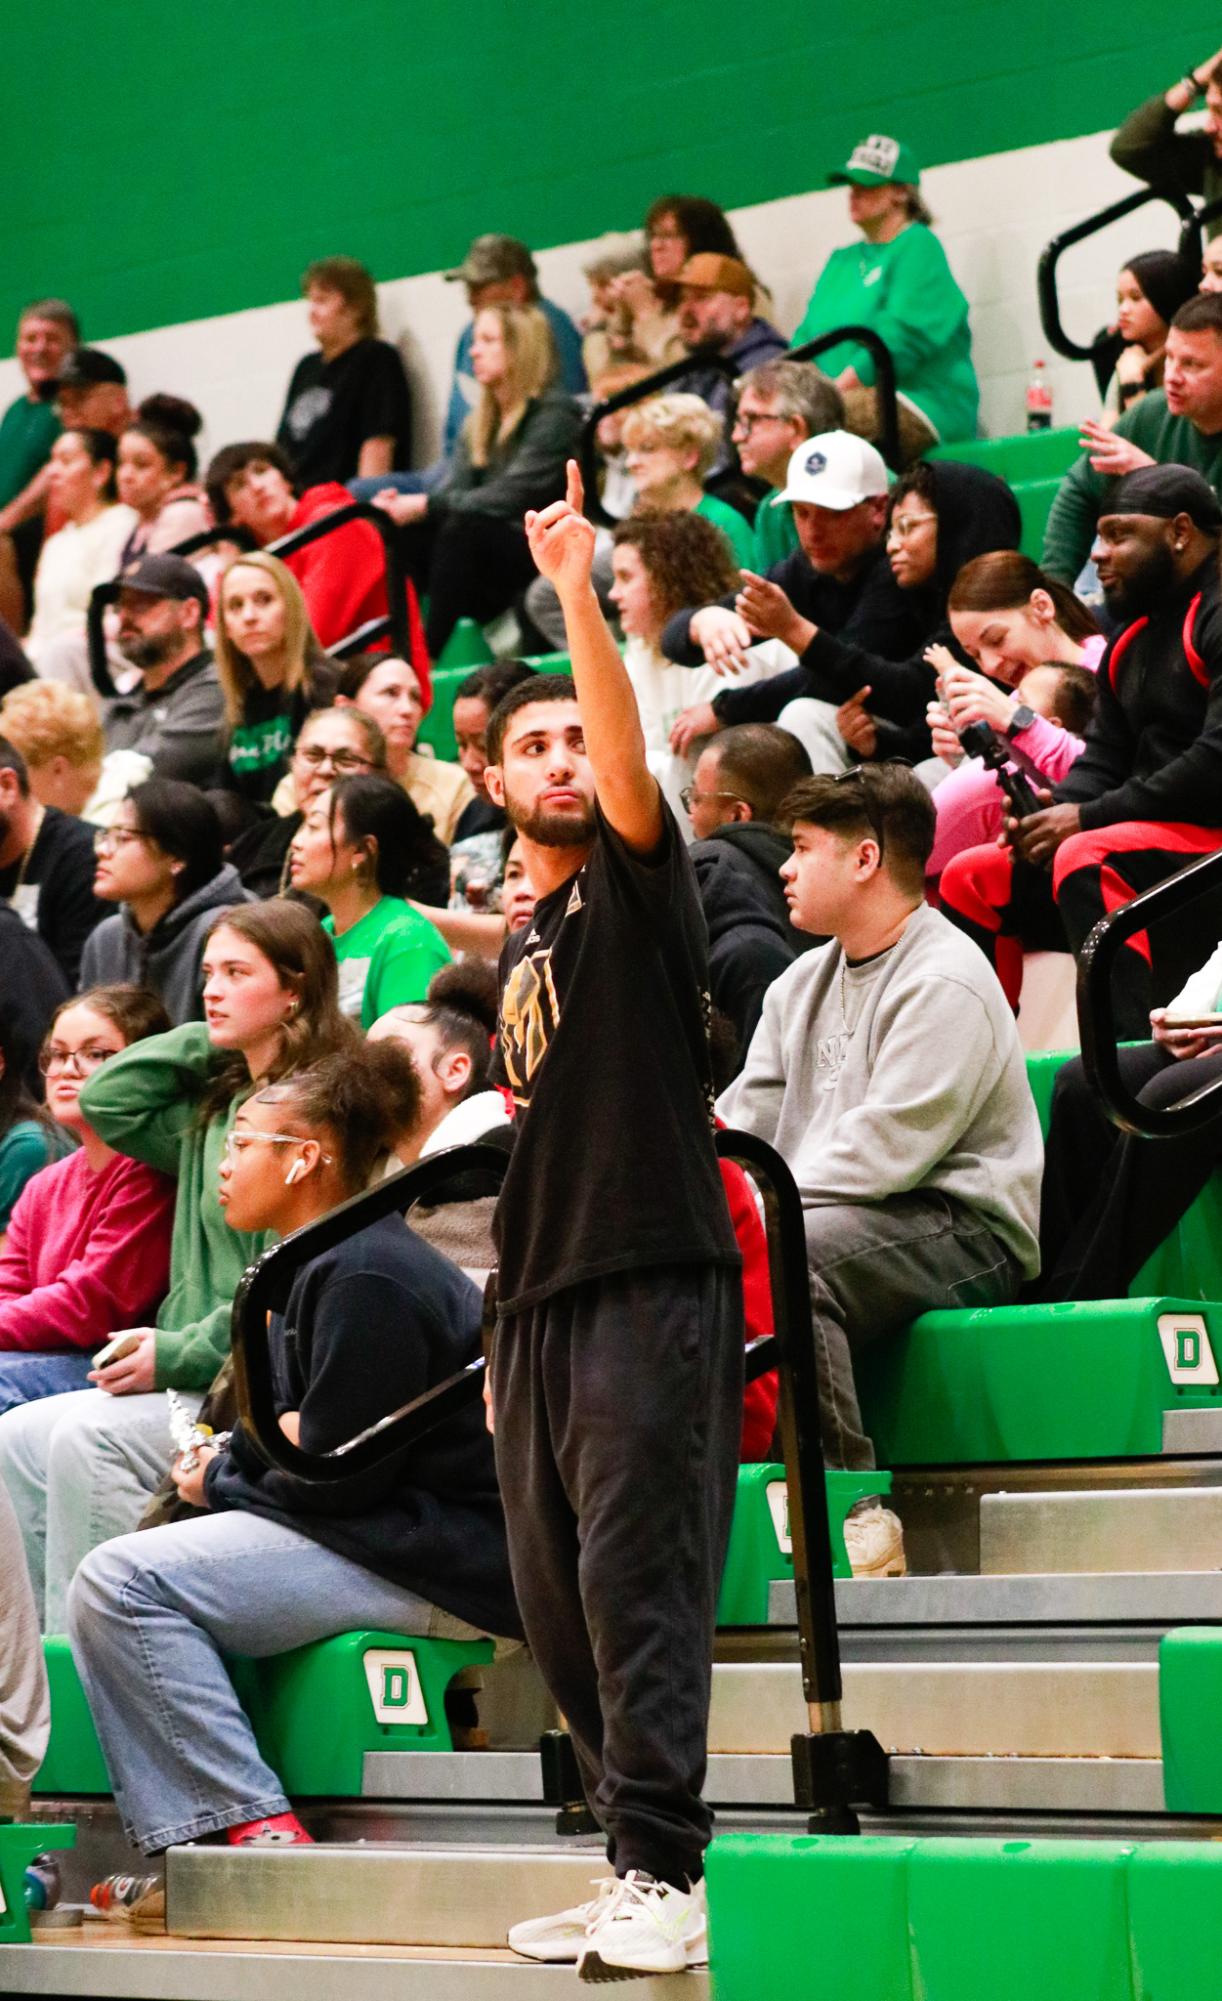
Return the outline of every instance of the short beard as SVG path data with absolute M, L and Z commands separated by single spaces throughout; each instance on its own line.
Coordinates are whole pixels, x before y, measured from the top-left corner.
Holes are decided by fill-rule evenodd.
M 137 635 L 120 644 L 123 655 L 132 665 L 143 671 L 155 668 L 164 664 L 175 655 L 179 647 L 181 637 L 177 634 Z
M 1131 619 L 1152 611 L 1174 590 L 1177 580 L 1174 559 L 1170 548 L 1162 547 L 1151 550 L 1135 574 L 1116 583 L 1104 593 L 1109 609 Z
M 508 797 L 504 806 L 509 820 L 519 835 L 539 846 L 559 848 L 589 846 L 595 838 L 596 826 L 593 808 L 588 806 L 580 817 L 541 809 L 530 812 L 520 811 Z

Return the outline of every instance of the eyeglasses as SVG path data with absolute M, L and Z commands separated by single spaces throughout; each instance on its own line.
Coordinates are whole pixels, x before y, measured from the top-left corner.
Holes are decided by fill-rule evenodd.
M 918 516 L 906 515 L 895 515 L 889 525 L 888 534 L 893 535 L 902 540 L 908 539 L 923 529 L 936 525 L 936 515 L 931 514 Z
M 679 795 L 684 812 L 690 812 L 693 803 L 703 803 L 716 799 L 721 799 L 738 803 L 745 803 L 740 796 L 724 791 L 703 791 L 693 786 L 683 787 Z
M 234 1130 L 227 1135 L 222 1148 L 222 1158 L 231 1162 L 237 1159 L 248 1146 L 257 1142 L 272 1144 L 286 1144 L 300 1146 L 308 1143 L 302 1136 L 256 1131 L 238 1132 Z M 327 1164 L 331 1164 L 334 1157 L 323 1151 L 319 1157 Z
M 335 750 L 325 746 L 309 745 L 298 747 L 295 754 L 304 763 L 312 769 L 320 769 L 327 765 L 340 772 L 351 772 L 370 769 L 370 760 L 361 754 L 348 749 Z
M 89 1046 L 76 1050 L 66 1050 L 60 1045 L 48 1044 L 39 1052 L 38 1068 L 44 1076 L 72 1069 L 80 1076 L 89 1074 L 118 1052 L 107 1047 Z
M 762 424 L 774 422 L 780 423 L 790 421 L 783 412 L 752 412 L 739 409 L 735 414 L 733 428 L 748 435 Z
M 154 838 L 141 830 L 118 827 L 100 828 L 93 836 L 94 851 L 99 854 L 123 847 L 133 842 L 144 842 Z

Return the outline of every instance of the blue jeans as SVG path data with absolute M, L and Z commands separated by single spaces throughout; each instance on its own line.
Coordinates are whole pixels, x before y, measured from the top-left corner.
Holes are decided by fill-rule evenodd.
M 74 1654 L 129 1838 L 147 1853 L 290 1810 L 277 1774 L 263 1761 L 224 1664 L 224 1653 L 262 1658 L 363 1626 L 446 1640 L 478 1637 L 474 1628 L 290 1528 L 246 1513 L 226 1511 L 121 1537 L 94 1550 L 80 1565 L 69 1595 L 69 1629 Z
M 88 1387 L 88 1372 L 93 1367 L 91 1354 L 79 1350 L 56 1353 L 0 1352 L 0 1413 L 29 1402 Z
M 370 501 L 380 492 L 388 489 L 407 494 L 430 493 L 439 485 L 447 469 L 448 461 L 441 460 L 428 467 L 405 472 L 394 472 L 377 476 L 358 476 L 346 482 L 348 490 L 354 499 Z

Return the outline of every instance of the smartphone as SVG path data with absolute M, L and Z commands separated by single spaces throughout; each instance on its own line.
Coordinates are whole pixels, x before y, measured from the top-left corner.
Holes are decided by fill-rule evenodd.
M 1164 1028 L 1183 1031 L 1209 1029 L 1222 1026 L 1222 1011 L 1215 1011 L 1181 1015 L 1167 1010 L 1163 1024 Z
M 99 1350 L 93 1357 L 93 1367 L 97 1369 L 102 1368 L 133 1353 L 138 1348 L 140 1341 L 140 1334 L 133 1331 L 118 1335 Z

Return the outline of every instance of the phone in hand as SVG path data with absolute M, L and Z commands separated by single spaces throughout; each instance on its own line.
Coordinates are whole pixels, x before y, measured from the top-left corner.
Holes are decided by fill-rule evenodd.
M 115 1337 L 101 1348 L 93 1357 L 93 1369 L 100 1369 L 135 1352 L 140 1344 L 139 1332 L 129 1331 Z

